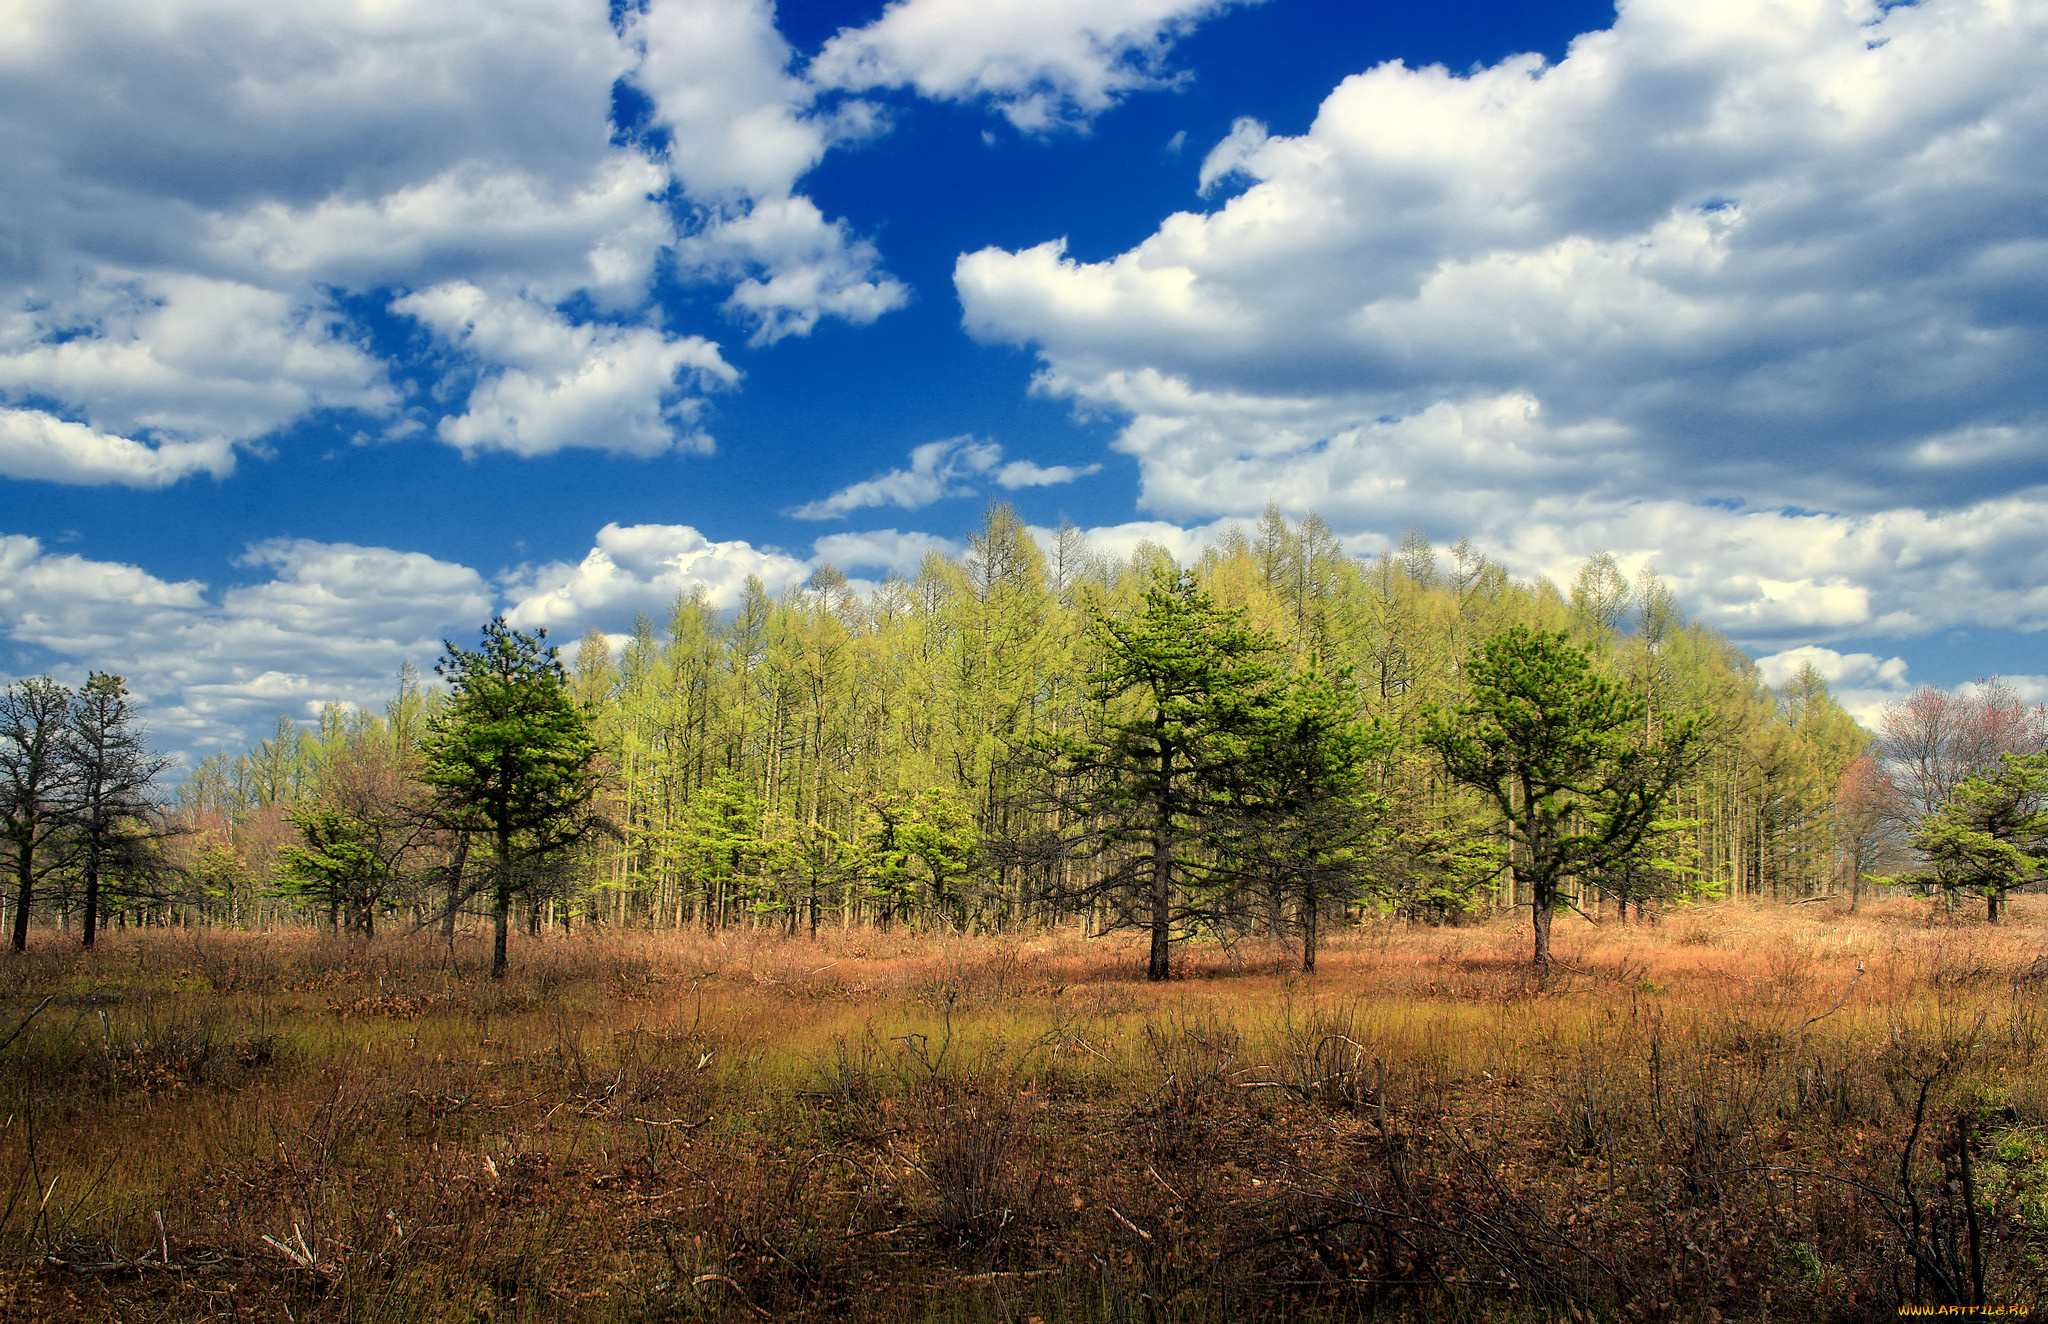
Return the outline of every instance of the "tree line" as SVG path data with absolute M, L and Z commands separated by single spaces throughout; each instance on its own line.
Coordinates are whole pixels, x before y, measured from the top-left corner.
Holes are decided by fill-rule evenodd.
M 367 936 L 382 919 L 451 932 L 464 914 L 491 918 L 501 967 L 508 927 L 592 922 L 662 927 L 916 925 L 964 930 L 1050 925 L 1149 931 L 1152 973 L 1168 971 L 1173 943 L 1196 934 L 1283 940 L 1309 965 L 1322 927 L 1369 910 L 1438 921 L 1497 906 L 1529 906 L 1538 960 L 1547 956 L 1549 916 L 1571 907 L 1631 918 L 1688 895 L 1857 896 L 1876 879 L 1945 892 L 2023 887 L 2041 866 L 2041 713 L 1993 686 L 1966 700 L 1922 690 L 1888 713 L 1882 740 L 1855 724 L 1811 667 L 1774 688 L 1730 641 L 1682 615 L 1659 580 L 1594 554 L 1568 587 L 1517 579 L 1465 543 L 1440 553 L 1416 530 L 1379 557 L 1349 557 L 1319 518 L 1290 522 L 1274 510 L 1182 567 L 1157 546 L 1110 559 L 1066 526 L 1042 549 L 1011 510 L 996 504 L 959 558 L 937 555 L 862 592 L 830 565 L 778 595 L 750 579 L 735 610 L 720 612 L 700 589 L 620 642 L 592 632 L 569 658 L 497 621 L 474 653 L 450 643 L 438 688 L 407 670 L 381 715 L 332 707 L 309 729 L 285 721 L 255 748 L 202 760 L 161 815 L 128 804 L 112 816 L 167 866 L 116 868 L 115 895 L 210 922 L 265 924 L 309 916 Z M 67 919 L 84 901 L 77 830 L 67 808 L 27 840 L 8 821 L 19 933 L 34 908 Z M 15 779 L 10 804 L 58 803 L 70 792 L 28 794 Z

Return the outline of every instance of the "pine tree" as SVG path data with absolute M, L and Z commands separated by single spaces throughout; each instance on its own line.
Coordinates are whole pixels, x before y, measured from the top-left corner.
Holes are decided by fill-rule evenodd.
M 1534 963 L 1546 969 L 1550 962 L 1551 921 L 1565 878 L 1608 868 L 1634 853 L 1657 820 L 1667 796 L 1691 767 L 1697 740 L 1697 725 L 1685 719 L 1668 723 L 1657 742 L 1639 741 L 1634 733 L 1644 714 L 1644 701 L 1596 674 L 1589 657 L 1565 636 L 1515 627 L 1485 642 L 1466 663 L 1472 698 L 1455 710 L 1432 709 L 1422 741 L 1439 755 L 1452 779 L 1488 794 L 1510 829 L 1518 890 L 1525 884 L 1534 907 Z
M 493 851 L 493 979 L 504 978 L 510 905 L 518 884 L 514 872 L 515 845 L 535 858 L 557 851 L 583 836 L 590 824 L 585 812 L 597 786 L 593 765 L 598 749 L 584 713 L 574 699 L 556 649 L 546 646 L 544 629 L 536 638 L 511 629 L 501 616 L 483 628 L 483 648 L 472 653 L 449 642 L 436 671 L 451 682 L 453 701 L 429 721 L 421 780 L 439 792 L 442 820 L 459 831 L 488 835 Z
M 1043 738 L 1034 747 L 1055 799 L 1075 831 L 1095 839 L 1094 847 L 1130 850 L 1114 879 L 1134 882 L 1139 921 L 1149 932 L 1148 978 L 1162 981 L 1170 976 L 1172 939 L 1207 910 L 1199 898 L 1202 881 L 1216 872 L 1200 850 L 1203 839 L 1231 809 L 1230 783 L 1273 731 L 1277 701 L 1276 641 L 1244 624 L 1241 614 L 1219 608 L 1189 572 L 1173 570 L 1170 561 L 1159 563 L 1136 611 L 1125 616 L 1094 608 L 1089 624 L 1101 660 L 1089 679 L 1089 697 L 1101 711 L 1096 729 L 1079 738 Z
M 1997 769 L 1967 778 L 1957 786 L 1950 800 L 1923 820 L 1912 841 L 1926 855 L 1930 868 L 1907 881 L 1948 891 L 1975 887 L 1986 900 L 1988 922 L 1997 924 L 2006 894 L 2048 876 L 2048 753 L 2001 755 Z

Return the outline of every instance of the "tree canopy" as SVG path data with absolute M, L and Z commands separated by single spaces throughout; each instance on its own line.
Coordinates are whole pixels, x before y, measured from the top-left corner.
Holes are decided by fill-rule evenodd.
M 1547 633 L 1516 626 L 1488 639 L 1473 652 L 1464 670 L 1471 696 L 1463 705 L 1430 709 L 1422 742 L 1441 757 L 1449 777 L 1489 796 L 1507 826 L 1514 846 L 1510 859 L 1518 881 L 1527 885 L 1534 910 L 1534 961 L 1541 967 L 1551 962 L 1551 921 L 1565 877 L 1607 870 L 1636 852 L 1695 758 L 1701 728 L 1695 718 L 1669 720 L 1655 737 L 1639 731 L 1647 701 L 1597 673 L 1589 653 L 1563 633 Z
M 540 858 L 581 838 L 589 827 L 585 813 L 595 793 L 598 744 L 585 714 L 574 699 L 556 649 L 545 645 L 545 631 L 529 637 L 496 618 L 484 628 L 481 649 L 469 652 L 450 642 L 436 671 L 450 682 L 452 702 L 428 719 L 420 780 L 436 790 L 442 820 L 456 830 L 488 837 L 493 849 L 494 978 L 502 977 L 506 965 L 509 908 L 518 884 L 514 857 Z

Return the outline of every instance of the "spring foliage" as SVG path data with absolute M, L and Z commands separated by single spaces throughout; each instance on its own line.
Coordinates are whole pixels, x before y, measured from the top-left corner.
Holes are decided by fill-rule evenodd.
M 1352 557 L 1313 515 L 1293 524 L 1275 512 L 1181 567 L 1154 546 L 1112 560 L 1071 527 L 1040 537 L 998 504 L 958 559 L 932 553 L 913 575 L 860 585 L 830 567 L 779 591 L 754 580 L 729 604 L 696 590 L 635 625 L 621 648 L 593 633 L 542 687 L 563 725 L 563 778 L 617 834 L 583 835 L 511 881 L 529 917 L 680 927 L 905 923 L 966 930 L 1036 924 L 1155 929 L 1164 877 L 1167 943 L 1197 933 L 1281 937 L 1311 957 L 1315 925 L 1373 909 L 1433 920 L 1532 900 L 1553 886 L 1557 905 L 1638 904 L 1680 891 L 1803 896 L 1851 888 L 1870 868 L 1872 743 L 1811 670 L 1774 689 L 1727 639 L 1682 617 L 1657 577 L 1597 555 L 1569 589 L 1516 579 L 1467 544 L 1441 552 L 1414 530 L 1382 556 Z M 1621 867 L 1566 850 L 1560 868 L 1533 872 L 1520 810 L 1456 774 L 1430 736 L 1433 712 L 1478 741 L 1485 646 L 1518 630 L 1569 655 L 1611 718 L 1610 781 L 1667 791 Z M 183 794 L 189 814 L 234 849 L 243 915 L 261 915 L 292 805 L 322 799 L 337 759 L 354 745 L 446 742 L 452 706 L 479 704 L 404 681 L 384 718 L 344 712 L 201 766 Z M 424 917 L 442 894 L 465 832 L 449 831 L 408 901 Z M 1559 840 L 1595 830 L 1598 814 L 1643 820 L 1647 795 L 1619 810 L 1585 798 L 1556 810 Z M 443 788 L 465 755 L 446 745 L 424 780 Z M 1684 767 L 1648 778 L 1652 765 L 1682 744 Z M 473 681 L 486 694 L 493 661 Z

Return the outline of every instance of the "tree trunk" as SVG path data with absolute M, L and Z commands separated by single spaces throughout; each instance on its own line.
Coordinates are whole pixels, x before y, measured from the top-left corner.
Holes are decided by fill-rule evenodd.
M 1540 971 L 1547 972 L 1551 964 L 1551 928 L 1557 896 L 1557 888 L 1554 882 L 1548 883 L 1541 880 L 1532 880 L 1531 892 L 1533 911 L 1534 941 L 1533 963 Z
M 83 929 L 81 947 L 88 950 L 94 947 L 97 935 L 99 915 L 100 870 L 96 850 L 88 848 L 84 872 L 85 889 Z
M 12 950 L 18 953 L 25 950 L 28 934 L 30 914 L 33 901 L 33 848 L 25 842 L 17 845 L 16 866 L 16 896 L 12 930 Z
M 1302 968 L 1305 973 L 1313 973 L 1315 969 L 1320 904 L 1321 898 L 1311 882 L 1304 889 L 1302 911 L 1303 949 Z
M 441 935 L 444 942 L 452 946 L 455 930 L 455 916 L 463 901 L 463 874 L 469 847 L 469 839 L 466 833 L 458 838 L 455 857 L 450 876 L 448 901 L 441 923 Z
M 1164 832 L 1157 832 L 1153 838 L 1152 876 L 1150 883 L 1150 945 L 1147 974 L 1150 981 L 1164 981 L 1170 976 L 1170 936 L 1172 889 L 1172 860 Z
M 493 914 L 493 961 L 491 975 L 492 980 L 503 980 L 506 971 L 510 905 L 512 897 L 512 885 L 509 832 L 500 831 L 496 836 L 495 851 Z
M 1996 888 L 1987 888 L 1986 892 L 1987 908 L 1987 919 L 1990 924 L 1998 924 L 2000 919 L 2001 901 L 2001 892 Z

